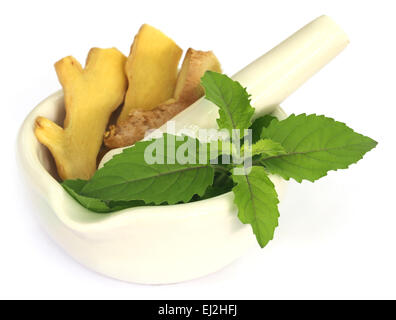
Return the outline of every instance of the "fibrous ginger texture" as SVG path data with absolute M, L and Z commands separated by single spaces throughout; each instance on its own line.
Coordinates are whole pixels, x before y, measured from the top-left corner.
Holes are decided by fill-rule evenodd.
M 76 59 L 70 56 L 60 60 L 55 65 L 57 74 L 64 91 L 64 100 L 66 113 L 63 128 L 46 118 L 39 116 L 36 120 L 35 133 L 39 141 L 49 148 L 55 160 L 59 176 L 64 180 L 69 179 L 89 179 L 95 172 L 97 155 L 102 144 L 103 135 L 112 112 L 122 103 L 127 87 L 127 79 L 124 72 L 126 58 L 121 52 L 114 48 L 108 49 L 93 48 L 89 52 L 84 70 Z

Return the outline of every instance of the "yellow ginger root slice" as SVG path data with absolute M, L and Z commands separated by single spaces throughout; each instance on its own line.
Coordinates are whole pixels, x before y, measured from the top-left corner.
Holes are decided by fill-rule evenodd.
M 186 54 L 178 78 L 174 96 L 175 97 L 151 110 L 134 110 L 130 112 L 128 119 L 121 122 L 117 125 L 110 126 L 109 131 L 106 132 L 104 138 L 105 145 L 110 148 L 124 147 L 132 144 L 144 138 L 145 133 L 150 129 L 158 128 L 204 95 L 204 91 L 200 83 L 201 78 L 207 70 L 221 72 L 220 62 L 212 52 L 206 52 L 189 49 Z
M 125 98 L 125 102 L 117 122 L 118 123 L 128 118 L 128 114 L 133 110 L 149 110 L 170 99 L 173 95 L 177 78 L 178 65 L 182 54 L 182 50 L 175 42 L 160 31 L 145 23 L 140 29 L 134 40 L 125 68 L 129 83 L 128 91 Z
M 48 147 L 55 160 L 59 176 L 64 180 L 69 179 L 89 179 L 94 173 L 96 169 L 96 159 L 101 146 L 104 133 L 111 113 L 122 103 L 127 87 L 127 80 L 123 70 L 127 59 L 121 52 L 114 48 L 108 49 L 92 48 L 88 55 L 85 70 L 74 57 L 67 57 L 54 64 L 60 82 L 64 90 L 64 96 L 66 115 L 63 128 L 43 117 L 36 118 L 35 135 L 42 144 Z

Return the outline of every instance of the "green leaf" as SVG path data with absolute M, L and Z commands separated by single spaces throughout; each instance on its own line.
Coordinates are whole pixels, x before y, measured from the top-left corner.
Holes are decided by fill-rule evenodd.
M 285 149 L 283 148 L 281 144 L 272 140 L 268 139 L 261 139 L 251 146 L 251 150 L 252 156 L 256 156 L 258 155 L 262 156 L 260 158 L 276 156 L 281 155 L 286 153 Z M 246 148 L 246 145 L 242 145 L 241 151 L 243 154 Z
M 288 180 L 292 178 L 299 182 L 304 180 L 314 181 L 326 175 L 329 170 L 346 169 L 349 165 L 356 162 L 362 158 L 364 154 L 374 148 L 378 143 L 370 138 L 355 132 L 344 124 L 333 119 L 322 116 L 301 114 L 297 116 L 293 114 L 283 121 L 272 121 L 268 128 L 264 128 L 262 134 L 262 138 L 269 139 L 280 143 L 286 151 L 286 154 L 266 157 L 260 161 L 271 173 L 277 174 Z
M 105 201 L 98 199 L 84 196 L 80 195 L 80 192 L 87 182 L 88 181 L 78 179 L 76 180 L 66 180 L 62 182 L 62 185 L 67 192 L 84 207 L 92 211 L 99 213 L 108 213 L 128 208 L 140 206 L 146 205 L 141 201 L 128 201 L 124 202 L 118 201 Z
M 263 116 L 258 118 L 254 120 L 254 121 L 250 128 L 252 131 L 252 142 L 254 143 L 260 140 L 262 131 L 264 127 L 265 128 L 268 127 L 272 120 L 277 120 L 277 118 L 271 115 L 265 115 Z
M 234 81 L 225 75 L 210 71 L 206 71 L 201 80 L 201 83 L 205 90 L 205 98 L 216 104 L 219 108 L 219 114 L 220 116 L 217 122 L 220 129 L 229 129 L 227 130 L 238 129 L 243 130 L 250 127 L 254 109 L 250 104 L 249 94 L 247 92 L 237 81 Z M 242 130 L 241 137 L 243 134 Z
M 196 194 L 202 196 L 209 185 L 213 183 L 214 169 L 208 164 L 198 164 L 198 157 L 200 144 L 198 140 L 187 137 L 176 137 L 166 133 L 162 138 L 151 141 L 142 141 L 129 148 L 124 149 L 122 153 L 115 156 L 96 172 L 92 179 L 81 189 L 81 195 L 108 201 L 124 201 L 141 200 L 148 204 L 150 203 L 159 204 L 164 203 L 173 204 L 181 202 L 188 202 Z M 159 163 L 146 163 L 145 154 L 146 148 L 151 151 L 147 153 L 157 159 Z M 181 164 L 185 160 L 193 163 Z M 186 157 L 182 162 L 181 156 Z M 171 148 L 173 142 L 175 147 Z M 178 142 L 180 138 L 184 139 Z
M 97 199 L 80 195 L 80 192 L 87 182 L 88 181 L 77 179 L 79 180 L 66 180 L 62 182 L 62 185 L 67 192 L 84 207 L 92 211 L 100 213 L 105 213 L 112 212 L 110 208 L 104 201 Z
M 205 193 L 202 197 L 196 197 L 195 196 L 194 201 L 202 200 L 211 198 L 230 192 L 234 186 L 234 183 L 232 179 L 231 174 L 230 172 L 226 173 L 227 172 L 216 172 L 215 174 L 214 181 L 212 185 L 208 187 Z
M 147 204 L 142 201 L 137 200 L 134 200 L 130 201 L 111 201 L 107 202 L 107 204 L 112 212 L 134 207 L 146 206 Z
M 234 195 L 235 196 L 234 201 L 238 208 L 238 216 L 241 222 L 245 224 L 251 224 L 254 233 L 260 246 L 264 247 L 269 241 L 273 239 L 274 231 L 278 224 L 279 211 L 277 206 L 279 202 L 278 197 L 273 184 L 268 177 L 264 168 L 263 167 L 253 166 L 249 174 L 247 175 L 233 175 L 232 177 L 236 185 L 233 189 Z

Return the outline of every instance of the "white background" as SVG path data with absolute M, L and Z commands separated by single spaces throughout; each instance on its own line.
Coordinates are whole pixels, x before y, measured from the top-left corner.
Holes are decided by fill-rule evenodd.
M 0 273 L 0 298 L 125 298 L 132 299 L 181 298 L 254 299 L 277 298 L 396 298 L 396 260 L 395 159 L 396 25 L 394 1 L 247 1 L 115 1 L 36 1 L 2 1 L 0 5 L 0 82 L 2 122 L 1 134 Z M 254 250 L 220 272 L 194 281 L 175 285 L 155 286 L 134 285 L 106 278 L 88 270 L 69 258 L 42 230 L 36 221 L 22 187 L 15 160 L 15 142 L 18 129 L 27 113 L 46 96 L 60 88 L 53 67 L 54 61 L 71 54 L 83 62 L 90 47 L 117 47 L 127 55 L 135 33 L 141 24 L 147 22 L 162 30 L 183 47 L 214 51 L 222 63 L 224 71 L 231 75 L 255 58 L 261 55 L 302 26 L 323 13 L 329 15 L 343 27 L 350 37 L 351 43 L 345 51 L 282 104 L 287 112 L 324 114 L 345 122 L 354 129 L 377 140 L 380 144 L 359 163 L 348 170 L 335 172 L 317 183 L 290 183 L 286 196 L 280 206 L 281 218 L 274 240 L 263 250 Z

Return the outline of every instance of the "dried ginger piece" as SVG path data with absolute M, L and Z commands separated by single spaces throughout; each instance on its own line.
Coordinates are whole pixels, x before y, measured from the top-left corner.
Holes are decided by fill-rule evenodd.
M 149 110 L 170 99 L 173 95 L 177 79 L 178 65 L 182 54 L 182 50 L 175 42 L 160 31 L 149 25 L 144 24 L 140 29 L 134 40 L 125 68 L 129 83 L 129 87 L 125 98 L 125 102 L 117 122 L 118 123 L 128 118 L 128 114 L 133 110 Z
M 190 48 L 187 52 L 180 70 L 173 98 L 151 110 L 134 110 L 130 112 L 127 120 L 122 121 L 115 126 L 110 126 L 109 131 L 105 132 L 104 141 L 105 145 L 110 148 L 116 148 L 131 145 L 144 138 L 145 133 L 150 129 L 158 128 L 204 95 L 204 91 L 200 83 L 201 78 L 207 70 L 221 72 L 220 64 L 217 58 L 211 51 L 207 52 L 199 51 Z
M 92 48 L 88 55 L 85 70 L 76 59 L 70 56 L 60 60 L 54 65 L 60 82 L 64 90 L 64 96 L 66 115 L 63 128 L 46 118 L 40 117 L 36 118 L 35 134 L 39 141 L 49 148 L 55 160 L 59 176 L 64 180 L 69 179 L 89 179 L 94 173 L 96 169 L 96 159 L 102 143 L 102 139 L 111 113 L 122 103 L 127 87 L 127 79 L 124 72 L 126 58 L 121 52 L 114 48 L 108 49 Z

